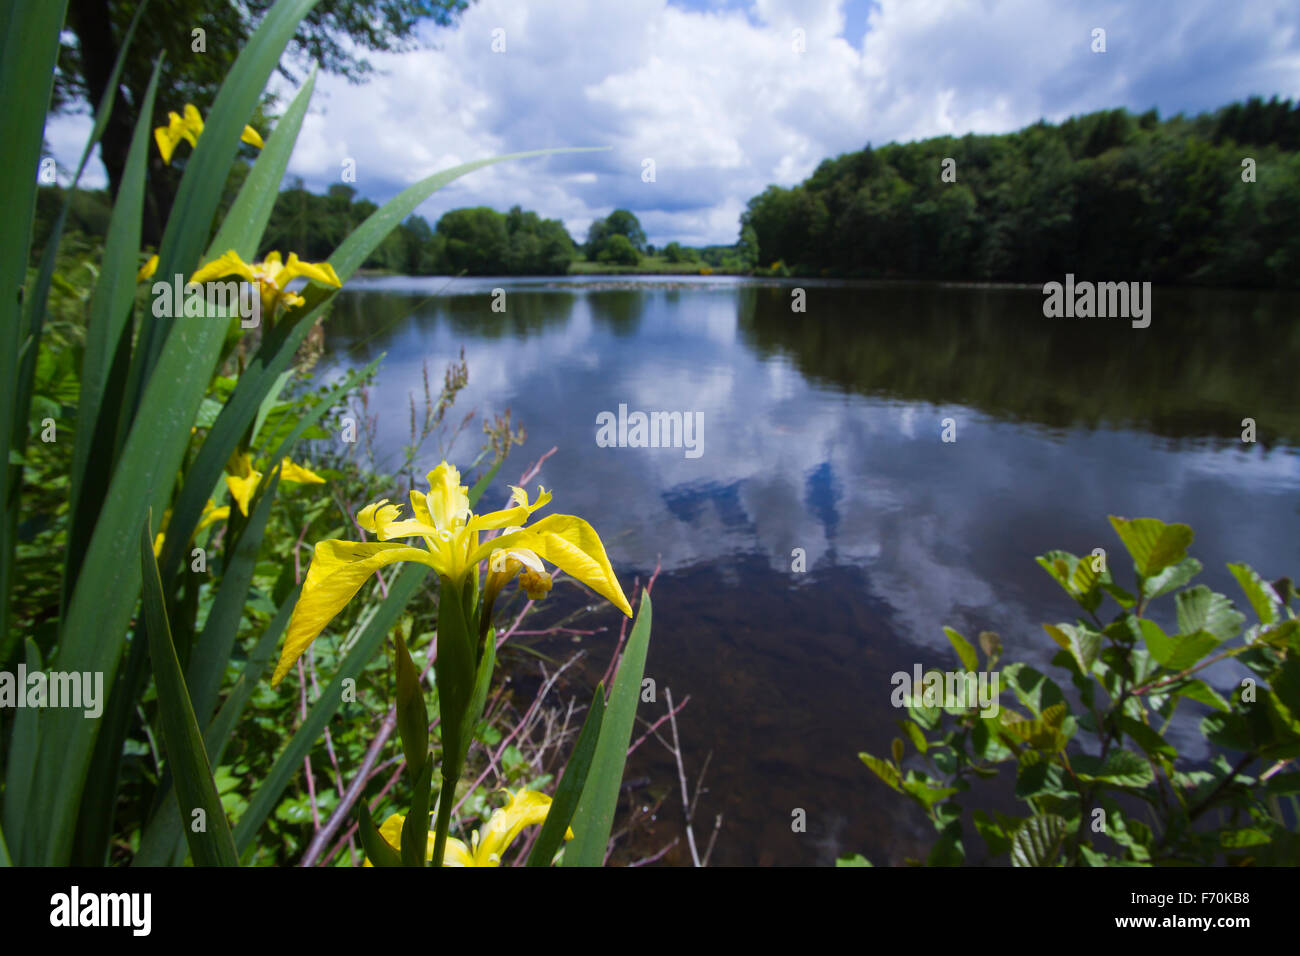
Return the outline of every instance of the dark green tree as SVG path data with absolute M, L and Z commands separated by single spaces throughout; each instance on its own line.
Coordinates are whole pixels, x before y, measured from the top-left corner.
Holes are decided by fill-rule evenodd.
M 233 62 L 274 0 L 244 0 L 213 3 L 209 0 L 151 0 L 127 56 L 114 106 L 99 147 L 113 196 L 117 196 L 134 124 L 157 54 L 165 53 L 153 124 L 165 125 L 168 111 L 180 112 L 185 103 L 192 103 L 205 115 Z M 323 0 L 302 20 L 279 71 L 293 82 L 311 61 L 319 62 L 323 69 L 361 82 L 373 69 L 364 54 L 409 49 L 416 44 L 416 26 L 422 18 L 448 25 L 467 5 L 466 0 Z M 68 0 L 67 24 L 54 82 L 53 109 L 63 111 L 95 109 L 105 94 L 121 41 L 138 4 L 135 0 Z M 146 241 L 157 242 L 180 176 L 152 153 L 149 200 L 144 225 Z M 250 116 L 250 122 L 265 133 L 265 120 Z

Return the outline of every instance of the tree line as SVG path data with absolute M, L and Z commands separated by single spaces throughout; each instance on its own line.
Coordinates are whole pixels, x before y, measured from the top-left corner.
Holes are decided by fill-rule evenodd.
M 1010 134 L 947 136 L 860 150 L 823 161 L 807 180 L 791 188 L 771 186 L 749 202 L 740 224 L 754 232 L 763 271 L 854 277 L 901 277 L 1040 282 L 1072 272 L 1082 276 L 1139 277 L 1162 283 L 1294 288 L 1300 285 L 1300 231 L 1294 227 L 1300 203 L 1300 104 L 1256 98 L 1188 119 L 1180 114 L 1161 121 L 1155 109 L 1137 116 L 1123 109 L 1096 112 L 1055 124 L 1041 122 Z

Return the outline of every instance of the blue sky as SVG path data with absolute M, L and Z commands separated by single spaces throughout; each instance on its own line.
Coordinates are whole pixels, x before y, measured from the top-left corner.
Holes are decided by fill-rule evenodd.
M 516 204 L 564 222 L 579 241 L 592 220 L 622 206 L 638 214 L 652 242 L 732 243 L 746 202 L 769 184 L 794 185 L 824 159 L 865 145 L 951 133 L 1011 131 L 1044 117 L 1053 121 L 1101 108 L 1159 109 L 1162 115 L 1209 110 L 1252 94 L 1300 99 L 1300 2 L 1286 0 L 845 0 L 476 0 L 455 28 L 424 30 L 422 49 L 371 58 L 380 73 L 360 87 L 323 75 L 289 169 L 319 191 L 340 180 L 345 159 L 355 161 L 358 193 L 381 202 L 418 179 L 456 163 L 506 152 L 553 146 L 611 146 L 605 153 L 509 163 L 476 172 L 436 195 L 419 210 L 432 224 L 446 209 L 481 204 L 504 210 Z M 47 141 L 62 164 L 72 165 L 90 124 L 87 116 L 57 117 L 47 128 Z M 1092 29 L 1106 29 L 1106 53 L 1090 50 Z M 646 160 L 654 160 L 655 181 L 642 181 Z M 94 166 L 86 184 L 103 184 L 102 167 Z M 505 51 L 492 51 L 496 30 L 504 31 Z

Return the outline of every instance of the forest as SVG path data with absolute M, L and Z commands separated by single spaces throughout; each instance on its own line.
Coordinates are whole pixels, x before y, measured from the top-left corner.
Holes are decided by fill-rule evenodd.
M 1300 235 L 1294 227 L 1300 196 L 1300 105 L 1256 98 L 1189 119 L 1180 115 L 1161 120 L 1155 109 L 1137 116 L 1123 109 L 1095 112 L 1053 125 L 1043 121 L 1010 134 L 942 137 L 860 150 L 823 161 L 806 181 L 789 189 L 773 185 L 750 201 L 741 222 L 756 234 L 761 264 L 783 274 L 853 277 L 1039 282 L 1068 273 L 1178 284 L 1295 288 L 1300 282 Z
M 668 271 L 712 270 L 776 275 L 1041 282 L 1065 275 L 1138 278 L 1165 284 L 1295 289 L 1300 283 L 1300 235 L 1293 226 L 1300 203 L 1300 104 L 1276 98 L 1235 103 L 1209 114 L 1160 118 L 1155 110 L 1137 115 L 1118 109 L 1087 114 L 1053 125 L 1044 121 L 1008 134 L 943 137 L 871 147 L 823 161 L 807 180 L 790 188 L 772 185 L 748 202 L 735 244 L 692 248 L 671 240 L 655 252 L 634 212 L 619 209 L 591 223 L 585 243 L 575 242 L 562 222 L 514 206 L 506 213 L 483 207 L 449 210 L 433 225 L 412 214 L 369 255 L 364 268 L 411 275 L 561 275 L 585 263 L 632 269 L 648 257 Z M 296 180 L 278 195 L 262 250 L 290 246 L 318 259 L 379 207 L 347 184 L 333 184 L 322 196 Z M 67 230 L 102 238 L 111 206 L 107 192 L 81 191 L 72 198 Z M 35 246 L 38 251 L 65 196 L 58 186 L 39 189 Z M 237 162 L 227 185 L 223 213 L 248 171 Z

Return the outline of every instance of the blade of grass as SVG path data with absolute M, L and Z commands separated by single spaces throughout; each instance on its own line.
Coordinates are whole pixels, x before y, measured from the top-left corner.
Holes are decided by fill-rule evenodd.
M 0 4 L 5 30 L 0 51 L 0 143 L 4 143 L 5 161 L 0 167 L 0 195 L 5 196 L 6 214 L 0 218 L 0 383 L 0 448 L 6 459 L 0 471 L 0 500 L 5 506 L 0 522 L 0 634 L 9 634 L 9 601 L 18 523 L 18 495 L 22 477 L 21 465 L 10 464 L 10 454 L 20 434 L 25 442 L 28 424 L 25 411 L 19 419 L 19 410 L 29 408 L 30 394 L 22 395 L 10 385 L 16 381 L 22 343 L 23 295 L 35 210 L 38 166 L 67 0 L 32 3 L 21 0 L 4 0 Z
M 274 655 L 280 637 L 290 618 L 300 590 L 296 586 L 282 604 L 251 653 L 242 673 L 204 734 L 205 747 L 211 766 L 219 766 L 233 730 Z M 137 852 L 131 861 L 131 866 L 160 866 L 183 862 L 185 842 L 176 796 L 172 789 L 148 822 Z
M 154 555 L 150 522 L 146 521 L 141 533 L 140 550 L 144 588 L 143 603 L 158 700 L 159 720 L 168 767 L 172 773 L 179 806 L 188 811 L 202 810 L 202 825 L 198 829 L 192 824 L 184 828 L 195 864 L 199 866 L 238 866 L 238 858 L 185 683 L 172 643 L 161 583 Z
M 563 837 L 571 823 L 580 797 L 584 789 L 593 760 L 605 712 L 605 698 L 603 683 L 597 687 L 587 718 L 584 723 L 562 777 L 556 788 L 553 800 L 545 821 L 526 863 L 530 867 L 549 867 L 563 841 Z
M 32 780 L 39 752 L 41 724 L 39 708 L 22 708 L 17 710 L 10 736 L 3 810 L 4 825 L 12 836 L 13 842 L 12 851 L 14 858 L 21 863 L 24 859 L 25 831 L 28 825 L 28 811 Z M 42 671 L 42 656 L 34 640 L 27 638 L 25 642 L 25 661 L 28 673 L 37 673 Z
M 140 566 L 119 556 L 130 553 L 140 515 L 151 509 L 162 514 L 190 438 L 191 426 L 214 369 L 228 324 L 210 318 L 175 321 L 155 366 L 138 385 L 143 394 L 106 497 L 115 504 L 100 515 L 86 552 L 85 567 L 60 626 L 59 669 L 102 672 L 111 684 L 119 662 L 131 611 L 140 592 Z M 314 0 L 282 0 L 271 9 L 240 54 L 222 86 L 203 137 L 187 165 L 160 252 L 159 273 L 191 272 L 206 237 L 241 129 L 302 16 L 314 6 Z M 68 861 L 75 829 L 74 818 L 81 797 L 98 727 L 76 714 L 58 710 L 51 715 L 46 746 L 37 768 L 34 796 L 44 811 L 33 832 L 34 861 L 54 866 Z
M 77 415 L 80 427 L 76 430 L 72 471 L 69 476 L 69 514 L 77 515 L 77 503 L 95 429 L 88 424 L 98 421 L 104 386 L 134 290 L 134 281 L 124 303 L 114 296 L 108 296 L 124 315 L 115 335 L 104 329 L 101 318 L 103 287 L 109 256 L 138 248 L 142 202 L 131 202 L 131 189 L 143 194 L 143 174 L 136 182 L 133 166 L 136 143 L 142 127 L 144 131 L 144 149 L 147 157 L 149 121 L 153 106 L 160 57 L 149 85 L 130 150 L 105 241 L 105 259 L 102 263 L 88 319 Z M 33 305 L 43 313 L 66 218 L 83 172 L 95 145 L 99 142 L 114 107 L 123 65 L 132 45 L 136 28 L 149 3 L 145 0 L 137 8 L 125 34 L 72 181 L 66 193 L 59 218 L 47 242 Z M 65 570 L 61 607 L 65 610 L 70 584 Z M 68 551 L 70 561 L 80 550 L 70 541 Z M 134 236 L 118 234 L 134 225 Z M 107 281 L 116 282 L 118 276 L 111 274 Z M 77 526 L 75 520 L 70 525 L 70 534 Z M 126 215 L 127 208 L 134 209 L 134 215 Z M 129 196 L 124 203 L 121 198 L 124 192 Z
M 254 257 L 274 204 L 313 92 L 315 75 L 314 70 L 277 125 L 250 171 L 205 257 L 212 258 L 232 248 L 246 261 Z M 221 477 L 222 470 L 242 438 L 248 423 L 236 428 L 237 423 L 228 419 L 228 402 L 209 432 L 188 472 L 174 507 L 170 525 L 180 537 L 166 546 L 160 564 L 164 580 L 171 581 L 177 572 L 183 552 L 182 544 L 187 541 L 200 520 L 205 504 Z M 256 356 L 240 377 L 240 383 L 258 363 Z M 278 326 L 268 338 L 281 334 Z
M 192 654 L 186 672 L 187 685 L 191 688 L 196 718 L 205 726 L 214 712 L 222 679 L 236 639 L 267 523 L 278 485 L 280 466 L 278 462 L 269 470 L 270 484 L 260 495 L 249 520 L 227 558 L 222 578 L 207 619 Z
M 88 318 L 70 492 L 70 514 L 63 583 L 64 608 L 75 586 L 94 520 L 103 504 L 111 472 L 113 430 L 107 424 L 117 420 L 118 408 L 104 405 L 104 417 L 99 416 L 112 360 L 130 317 L 136 293 L 137 251 L 140 245 L 148 151 L 152 141 L 150 123 L 162 62 L 162 57 L 157 58 L 134 131 L 120 188 L 110 217 L 99 275 L 92 296 Z M 99 467 L 88 468 L 93 455 Z
M 636 620 L 614 680 L 607 714 L 604 719 L 588 779 L 572 821 L 575 837 L 565 849 L 563 866 L 602 866 L 611 831 L 640 693 L 651 629 L 652 607 L 649 594 L 643 590 Z

